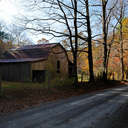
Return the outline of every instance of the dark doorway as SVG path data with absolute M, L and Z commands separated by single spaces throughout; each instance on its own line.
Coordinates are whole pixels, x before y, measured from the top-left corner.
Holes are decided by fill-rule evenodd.
M 47 71 L 43 70 L 33 70 L 32 73 L 32 81 L 35 82 L 44 82 L 45 80 L 45 72 Z
M 60 73 L 60 61 L 58 59 L 57 64 L 57 73 Z
M 69 77 L 73 77 L 73 63 L 69 61 L 68 65 L 68 69 Z

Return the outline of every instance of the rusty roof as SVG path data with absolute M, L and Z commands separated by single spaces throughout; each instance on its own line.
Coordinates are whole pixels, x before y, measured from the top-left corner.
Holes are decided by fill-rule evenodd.
M 31 62 L 36 61 L 45 60 L 47 59 L 49 54 L 51 50 L 51 48 L 55 47 L 55 46 L 59 44 L 55 43 L 50 43 L 52 44 L 48 43 L 50 44 L 43 44 L 33 45 L 29 45 L 23 46 L 14 50 L 12 50 L 5 52 L 0 60 L 0 63 L 7 63 L 22 62 Z

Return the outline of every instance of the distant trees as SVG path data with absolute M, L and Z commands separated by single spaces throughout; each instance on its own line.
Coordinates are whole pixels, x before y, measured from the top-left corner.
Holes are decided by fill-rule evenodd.
M 106 0 L 100 0 L 96 2 L 94 2 L 96 3 L 92 5 L 96 8 L 97 8 L 95 15 L 97 18 L 98 16 L 100 20 L 102 25 L 100 26 L 99 30 L 102 30 L 101 35 L 102 33 L 102 38 L 100 37 L 97 41 L 101 44 L 103 44 L 103 79 L 106 80 L 107 80 L 109 65 L 109 59 L 113 43 L 117 42 L 116 41 L 117 25 L 118 27 L 119 22 L 120 21 L 116 20 L 115 15 L 115 11 L 116 13 L 119 9 L 118 10 L 119 4 L 120 6 L 119 0 L 112 0 L 114 1 Z
M 102 8 L 102 26 L 103 42 L 104 50 L 103 65 L 103 79 L 106 80 L 107 80 L 108 68 L 109 58 L 111 47 L 114 41 L 115 36 L 115 32 L 117 25 L 118 22 L 114 21 L 113 17 L 113 14 L 115 10 L 117 2 L 118 2 L 118 0 L 110 1 L 108 0 L 102 0 L 101 4 Z M 112 38 L 110 39 L 109 39 L 109 32 L 111 32 L 112 36 L 111 34 Z M 111 1 L 111 5 L 110 4 Z M 114 22 L 114 25 L 113 23 Z
M 120 38 L 119 37 L 120 45 L 120 59 L 121 73 L 121 79 L 124 80 L 124 65 L 123 52 L 124 51 L 123 48 L 123 27 L 122 23 L 124 16 L 124 5 L 123 0 L 120 0 L 120 12 L 118 21 L 119 21 L 120 28 L 119 32 Z
M 48 40 L 44 38 L 41 39 L 37 41 L 39 45 L 40 44 L 45 43 L 49 43 L 49 40 Z
M 12 36 L 7 33 L 3 31 L 0 31 L 0 58 L 2 54 L 7 50 L 12 47 L 11 37 Z
M 120 66 L 121 80 L 124 80 L 124 38 L 126 37 L 123 36 L 124 34 L 123 30 L 124 26 L 123 28 L 124 24 L 123 26 L 123 21 L 125 17 L 125 13 L 126 9 L 128 3 L 123 1 L 124 0 L 118 0 L 118 4 L 120 5 L 117 5 L 117 10 L 116 10 L 114 15 L 116 20 L 117 20 L 119 24 L 118 29 L 119 37 L 120 51 Z

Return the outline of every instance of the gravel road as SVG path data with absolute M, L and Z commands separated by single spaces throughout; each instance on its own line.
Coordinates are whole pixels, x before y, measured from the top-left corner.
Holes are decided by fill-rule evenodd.
M 32 108 L 22 111 L 14 113 L 4 116 L 0 116 L 0 128 L 128 128 L 128 86 L 123 86 L 121 87 L 115 88 L 88 94 L 74 97 L 65 100 L 61 100 L 54 102 L 40 105 L 40 106 Z

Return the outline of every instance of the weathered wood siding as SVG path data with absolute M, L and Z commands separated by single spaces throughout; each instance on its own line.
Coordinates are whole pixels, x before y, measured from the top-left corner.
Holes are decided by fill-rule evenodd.
M 58 45 L 53 48 L 52 48 L 50 53 L 47 59 L 48 60 L 43 61 L 33 62 L 27 63 L 29 62 L 23 63 L 14 63 L 0 64 L 0 74 L 2 75 L 2 79 L 8 81 L 32 81 L 33 76 L 32 71 L 34 70 L 41 71 L 45 70 L 46 72 L 48 71 L 48 75 L 49 73 L 53 75 L 49 75 L 51 76 L 56 77 L 56 75 L 63 76 L 61 77 L 68 76 L 68 60 L 67 55 L 64 49 L 59 45 Z M 57 72 L 57 61 L 61 62 L 60 63 L 60 70 L 61 71 Z M 46 74 L 45 74 L 47 78 L 47 73 Z
M 7 64 L 0 64 L 0 75 L 1 75 L 3 80 L 10 81 L 30 81 L 31 79 L 31 71 L 30 64 L 28 63 L 9 63 Z
M 35 62 L 31 63 L 31 74 L 32 78 L 31 76 L 33 82 L 34 81 L 38 82 L 36 81 L 40 82 L 44 82 L 46 77 L 46 61 L 38 61 L 40 62 Z
M 31 73 L 32 71 L 33 70 L 45 70 L 55 74 L 63 76 L 68 76 L 68 59 L 66 53 L 62 47 L 58 45 L 56 47 L 52 48 L 51 53 L 49 55 L 48 59 L 44 61 L 34 62 L 31 64 Z M 60 73 L 57 73 L 57 61 L 60 61 Z
M 38 61 L 40 62 L 35 62 L 31 63 L 31 69 L 34 70 L 46 70 L 46 61 Z
M 57 74 L 63 76 L 68 76 L 68 59 L 66 53 L 62 47 L 61 46 L 57 46 L 53 48 L 49 56 L 47 61 L 47 65 L 53 64 L 51 65 L 55 68 L 53 68 L 56 73 Z M 60 61 L 60 73 L 57 73 L 57 61 Z M 50 69 L 50 67 L 47 68 Z

